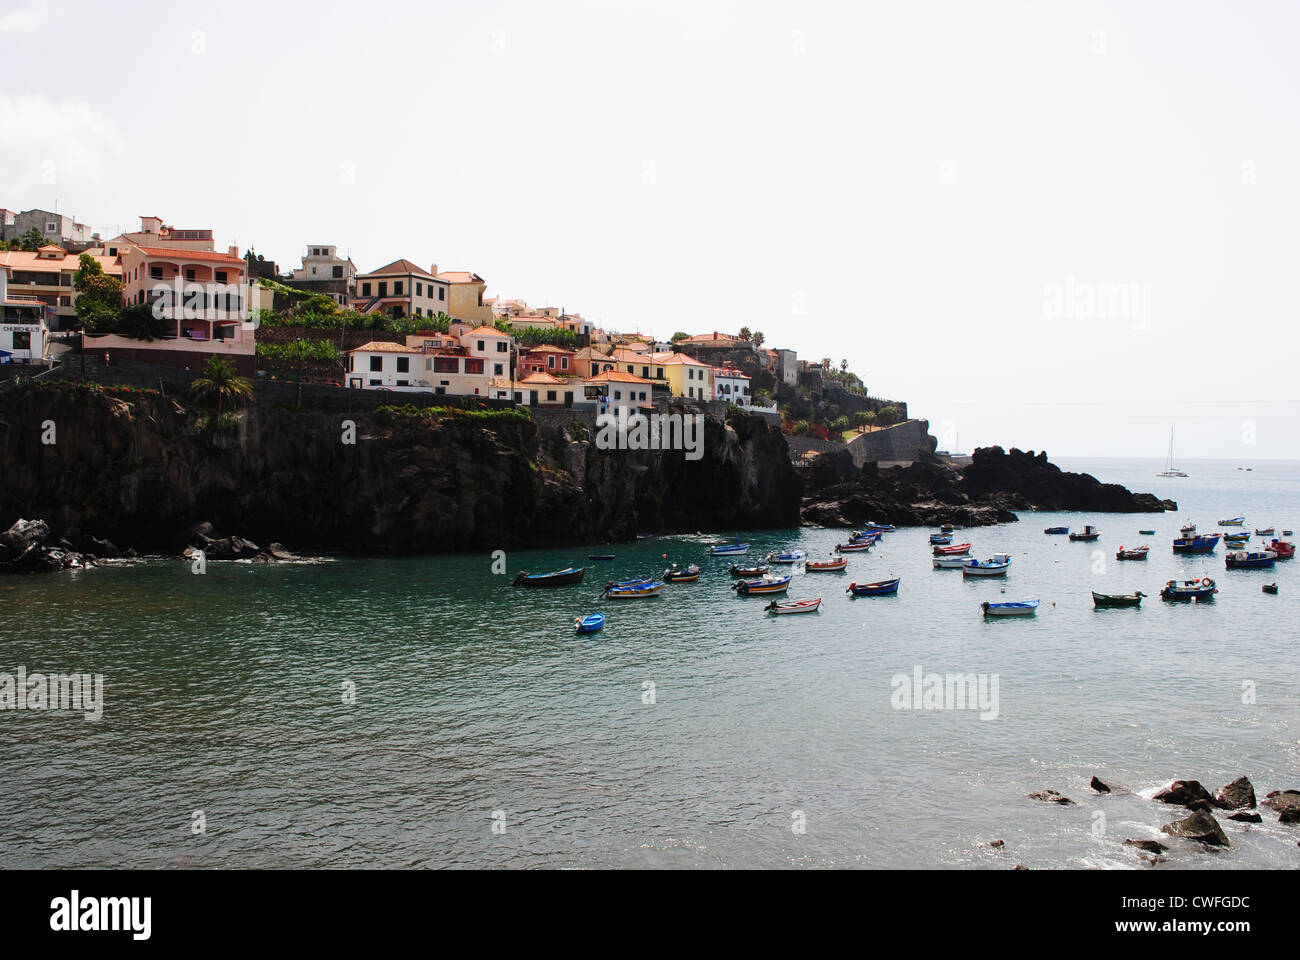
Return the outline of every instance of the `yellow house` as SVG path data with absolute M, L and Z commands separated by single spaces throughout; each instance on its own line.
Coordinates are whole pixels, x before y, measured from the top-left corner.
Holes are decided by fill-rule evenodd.
M 654 355 L 622 347 L 612 351 L 610 356 L 617 366 L 618 370 L 649 380 L 654 380 L 665 382 L 669 379 L 666 368 Z
M 664 371 L 673 396 L 684 397 L 702 400 L 711 399 L 710 366 L 682 353 L 661 353 L 651 355 L 650 359 L 659 364 Z
M 438 272 L 435 264 L 433 271 L 437 280 L 449 285 L 450 297 L 448 312 L 453 319 L 477 325 L 493 325 L 495 318 L 491 307 L 484 299 L 486 284 L 482 277 L 470 271 L 450 271 Z

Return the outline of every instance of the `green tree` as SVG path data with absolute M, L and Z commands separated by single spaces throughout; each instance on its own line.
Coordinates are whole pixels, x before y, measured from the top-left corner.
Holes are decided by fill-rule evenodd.
M 765 341 L 765 335 L 760 331 L 755 331 L 752 335 L 752 342 L 757 346 L 762 346 Z
M 877 412 L 877 421 L 885 425 L 891 425 L 897 423 L 901 418 L 901 411 L 895 404 L 886 404 Z
M 745 326 L 742 326 L 739 331 L 738 335 L 738 339 L 742 341 L 750 341 L 752 335 L 749 327 Z
M 212 355 L 205 365 L 202 376 L 192 381 L 190 388 L 191 395 L 200 402 L 210 402 L 215 400 L 218 419 L 225 404 L 237 405 L 246 402 L 253 397 L 252 383 L 246 378 L 238 376 L 236 369 L 231 361 Z
M 791 431 L 793 435 L 800 436 L 807 436 L 811 431 L 811 426 L 808 420 L 800 420 L 794 424 Z
M 681 340 L 689 338 L 690 335 L 682 331 L 678 331 L 673 334 L 671 338 L 671 342 L 675 343 Z
M 842 359 L 840 362 L 840 369 L 841 373 L 847 375 L 849 365 L 849 361 L 846 359 Z
M 860 427 L 864 427 L 873 425 L 876 419 L 876 415 L 870 411 L 856 411 L 853 416 L 854 425 Z
M 47 238 L 34 226 L 27 230 L 18 241 L 22 250 L 28 252 L 35 252 L 48 243 Z
M 74 288 L 77 294 L 76 312 L 79 325 L 89 333 L 106 333 L 116 327 L 122 310 L 122 284 L 119 279 L 105 274 L 100 263 L 93 257 L 84 253 L 79 257 L 79 266 L 74 279 Z
M 848 417 L 841 415 L 829 421 L 828 427 L 831 432 L 841 434 L 849 429 L 850 425 Z
M 130 305 L 122 310 L 114 332 L 122 336 L 150 341 L 161 338 L 175 332 L 174 324 L 169 320 L 156 316 L 151 305 L 147 303 Z

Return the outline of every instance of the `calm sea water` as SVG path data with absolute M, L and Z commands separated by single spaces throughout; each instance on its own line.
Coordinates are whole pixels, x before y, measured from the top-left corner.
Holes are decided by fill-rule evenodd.
M 926 530 L 899 530 L 841 575 L 797 574 L 790 597 L 824 596 L 818 615 L 768 618 L 761 600 L 734 597 L 726 561 L 702 555 L 712 536 L 660 538 L 622 546 L 510 554 L 508 576 L 492 575 L 489 555 L 271 566 L 213 563 L 201 577 L 176 560 L 0 582 L 0 668 L 104 673 L 106 708 L 98 724 L 71 713 L 0 713 L 0 867 L 433 867 L 456 866 L 563 867 L 1144 867 L 1122 839 L 1152 836 L 1179 812 L 1136 796 L 1095 798 L 1086 787 L 1093 773 L 1147 793 L 1176 776 L 1201 779 L 1212 789 L 1244 773 L 1263 791 L 1300 785 L 1300 567 L 1285 563 L 1272 572 L 1224 571 L 1222 558 L 1175 559 L 1169 543 L 1187 516 L 1210 529 L 1219 517 L 1244 514 L 1254 526 L 1300 527 L 1300 464 L 1187 463 L 1190 480 L 1156 480 L 1157 461 L 1067 462 L 1063 465 L 1180 500 L 1180 512 L 1162 515 L 1025 514 L 1020 523 L 968 531 L 977 555 L 1015 554 L 1008 580 L 963 581 L 960 571 L 932 571 Z M 921 671 L 997 675 L 997 719 L 970 710 L 914 711 L 891 707 L 891 677 Z M 1163 867 L 1295 867 L 1300 833 L 1266 815 L 1260 827 L 1224 822 L 1233 846 L 1220 852 L 1178 847 Z M 660 572 L 666 559 L 701 562 L 703 578 L 645 601 L 597 601 L 604 579 Z M 585 562 L 586 552 L 615 552 L 578 587 L 528 592 L 510 588 L 513 573 Z M 785 545 L 824 555 L 843 533 L 812 529 L 750 533 L 751 558 Z M 1166 605 L 1155 596 L 1166 578 L 1212 575 L 1222 591 L 1213 605 Z M 980 600 L 1041 598 L 1035 619 L 984 621 Z M 1149 593 L 1141 610 L 1093 610 L 1091 589 Z M 847 598 L 847 582 L 902 576 L 896 598 Z M 1043 536 L 1046 525 L 1100 525 L 1098 545 Z M 610 615 L 603 635 L 576 638 L 571 618 L 599 609 Z M 1147 563 L 1116 563 L 1115 549 L 1149 542 Z M 1078 801 L 1066 808 L 1025 799 L 1049 787 Z M 980 845 L 1004 839 L 1004 853 Z M 1276 579 L 1280 596 L 1260 592 Z

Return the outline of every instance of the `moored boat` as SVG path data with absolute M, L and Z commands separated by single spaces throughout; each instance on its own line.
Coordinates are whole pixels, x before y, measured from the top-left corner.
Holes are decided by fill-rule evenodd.
M 881 532 L 863 531 L 853 531 L 848 538 L 850 543 L 867 542 L 874 542 L 882 538 Z
M 1041 601 L 1036 600 L 1001 602 L 981 602 L 981 607 L 985 616 L 1027 616 L 1034 615 Z
M 1251 536 L 1249 533 L 1241 533 L 1239 534 L 1227 534 L 1223 535 L 1223 542 L 1225 546 L 1244 546 L 1249 543 Z
M 666 582 L 678 582 L 678 583 L 699 581 L 700 573 L 700 566 L 692 564 L 684 568 L 680 568 L 675 564 L 667 570 L 666 569 L 660 579 Z
M 1217 524 L 1222 527 L 1240 527 L 1244 525 L 1245 521 L 1245 517 L 1234 517 L 1236 518 L 1224 519 L 1220 519 Z
M 1097 528 L 1090 525 L 1086 525 L 1081 532 L 1073 532 L 1069 534 L 1070 541 L 1082 541 L 1087 542 L 1096 541 L 1099 537 L 1101 531 Z
M 1262 551 L 1237 551 L 1229 552 L 1225 557 L 1225 566 L 1229 569 L 1257 569 L 1272 568 L 1276 560 L 1276 554 L 1270 550 Z
M 901 578 L 893 579 L 864 584 L 851 583 L 846 591 L 854 596 L 881 596 L 897 594 Z
M 1140 530 L 1139 534 L 1143 536 L 1152 536 L 1156 535 L 1156 530 Z
M 1282 535 L 1288 537 L 1293 535 L 1293 531 L 1288 529 L 1282 530 Z
M 807 551 L 800 549 L 779 552 L 773 551 L 768 554 L 764 562 L 771 564 L 789 565 L 801 562 L 807 560 Z
M 1263 585 L 1262 591 L 1267 594 L 1278 594 L 1278 586 L 1276 582 Z
M 1275 527 L 1267 527 L 1269 528 L 1255 530 L 1255 536 L 1260 537 L 1273 537 L 1275 533 Z
M 983 561 L 969 559 L 962 567 L 963 576 L 1004 576 L 1008 571 L 1010 563 L 1010 554 L 995 554 L 994 556 Z
M 1270 543 L 1270 549 L 1275 553 L 1278 560 L 1291 559 L 1295 557 L 1295 543 L 1277 539 L 1273 539 Z
M 1208 554 L 1214 551 L 1220 539 L 1219 535 L 1196 535 L 1191 537 L 1177 538 L 1173 541 L 1173 552 L 1188 554 Z
M 536 574 L 531 574 L 524 571 L 518 573 L 512 585 L 516 587 L 522 586 L 532 588 L 564 586 L 581 582 L 585 574 L 585 568 L 576 568 L 572 567 L 562 570 Z
M 604 614 L 599 612 L 580 617 L 575 618 L 575 630 L 577 634 L 592 633 L 602 630 L 606 619 Z
M 1067 526 L 1057 526 L 1044 529 L 1044 534 L 1051 535 L 1064 535 L 1070 533 L 1070 528 Z
M 708 550 L 708 554 L 712 556 L 723 556 L 738 555 L 746 553 L 750 546 L 748 543 L 735 543 L 711 546 Z
M 1116 560 L 1146 560 L 1149 552 L 1149 547 L 1143 546 L 1136 548 L 1124 548 L 1122 545 L 1116 554 Z
M 662 581 L 653 580 L 636 583 L 622 584 L 611 583 L 606 586 L 604 596 L 611 599 L 629 599 L 659 596 L 665 585 Z
M 805 563 L 805 572 L 831 572 L 842 571 L 847 568 L 848 559 L 841 557 L 820 561 L 809 560 Z
M 877 532 L 881 533 L 888 532 L 894 532 L 897 528 L 891 524 L 884 524 L 869 522 L 863 528 L 869 532 Z
M 961 544 L 945 546 L 936 546 L 933 551 L 933 556 L 962 556 L 968 554 L 973 544 L 968 542 Z
M 970 561 L 970 557 L 963 555 L 955 556 L 933 557 L 933 569 L 959 569 L 965 567 Z
M 587 559 L 594 561 L 612 561 L 616 558 L 614 554 L 587 554 Z
M 789 574 L 777 577 L 769 575 L 755 580 L 740 580 L 732 584 L 732 589 L 741 596 L 773 594 L 786 592 L 792 579 Z
M 842 553 L 847 552 L 868 552 L 875 541 L 855 542 L 851 542 L 844 544 L 837 544 L 835 548 L 836 552 Z
M 1095 607 L 1102 608 L 1111 608 L 1138 607 L 1145 596 L 1140 590 L 1130 594 L 1122 594 L 1118 595 L 1108 594 L 1103 594 L 1093 591 L 1092 595 Z
M 952 534 L 955 530 L 954 525 L 949 523 L 945 523 L 940 526 L 940 533 L 947 533 Z
M 730 569 L 731 576 L 737 578 L 749 578 L 751 579 L 767 575 L 770 571 L 770 567 L 762 566 L 744 567 L 734 564 Z
M 804 599 L 782 603 L 773 600 L 764 610 L 774 615 L 781 615 L 811 613 L 816 612 L 822 601 L 822 598 Z
M 1209 578 L 1203 578 L 1192 580 L 1169 580 L 1162 590 L 1160 595 L 1162 599 L 1169 600 L 1188 601 L 1192 600 L 1201 601 L 1211 600 L 1218 591 L 1213 580 Z
M 943 545 L 950 544 L 953 538 L 951 534 L 930 534 L 929 541 L 931 545 Z

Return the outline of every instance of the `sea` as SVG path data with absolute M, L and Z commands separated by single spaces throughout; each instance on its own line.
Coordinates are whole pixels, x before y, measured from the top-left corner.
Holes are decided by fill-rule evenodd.
M 1210 557 L 1173 556 L 1170 543 L 1186 520 L 1215 533 L 1219 517 L 1246 516 L 1246 528 L 1300 528 L 1300 462 L 1186 461 L 1187 479 L 1158 478 L 1160 461 L 1062 459 L 1061 466 L 1179 501 L 1177 513 L 1132 515 L 1025 512 L 1016 523 L 958 531 L 977 557 L 1013 555 L 1005 581 L 933 569 L 927 529 L 899 529 L 836 575 L 794 569 L 789 598 L 823 597 L 815 615 L 771 617 L 764 599 L 735 596 L 727 560 L 705 555 L 725 535 L 698 533 L 568 549 L 268 565 L 155 559 L 0 581 L 0 673 L 101 675 L 102 716 L 52 709 L 0 710 L 0 868 L 762 868 L 1153 869 L 1125 839 L 1164 839 L 1172 847 L 1156 870 L 1296 868 L 1300 830 L 1265 810 L 1259 826 L 1220 819 L 1231 845 L 1216 849 L 1167 838 L 1159 828 L 1186 812 L 1148 799 L 1171 779 L 1197 779 L 1212 790 L 1245 774 L 1258 792 L 1300 787 L 1300 569 L 1294 561 L 1263 571 L 1225 571 L 1222 546 Z M 751 563 L 782 547 L 825 557 L 846 532 L 806 527 L 742 532 Z M 702 566 L 698 583 L 669 585 L 657 599 L 599 600 L 605 581 L 657 574 L 670 562 Z M 1166 579 L 1211 576 L 1221 591 L 1212 603 L 1172 604 L 1157 597 Z M 515 574 L 572 565 L 589 567 L 582 584 L 545 591 L 511 587 Z M 981 601 L 1041 600 L 1031 618 L 985 619 Z M 1140 609 L 1093 609 L 1091 591 L 1146 593 Z M 897 596 L 851 598 L 847 584 L 901 577 Z M 1101 527 L 1096 544 L 1043 534 L 1046 526 Z M 609 620 L 599 635 L 576 635 L 573 618 L 600 610 Z M 1117 562 L 1116 549 L 1149 544 L 1146 562 Z M 1101 796 L 1088 788 L 1094 775 L 1128 790 Z M 1029 799 L 1040 790 L 1058 790 L 1070 805 Z M 969 699 L 946 676 L 972 678 Z

